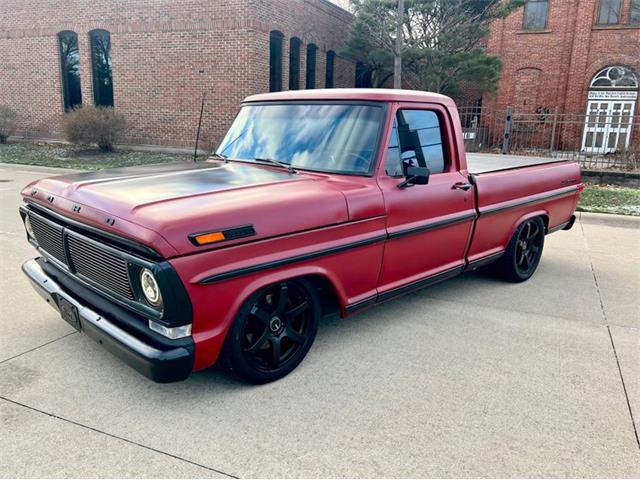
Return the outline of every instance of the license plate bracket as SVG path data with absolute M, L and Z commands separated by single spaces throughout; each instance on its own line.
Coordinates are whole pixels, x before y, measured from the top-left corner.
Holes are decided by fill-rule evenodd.
M 73 327 L 77 330 L 81 329 L 79 314 L 77 307 L 62 297 L 58 297 L 58 305 L 60 313 L 63 319 Z

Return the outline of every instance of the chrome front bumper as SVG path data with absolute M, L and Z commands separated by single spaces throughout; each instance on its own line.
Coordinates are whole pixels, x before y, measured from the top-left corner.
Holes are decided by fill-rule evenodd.
M 61 309 L 61 299 L 76 310 L 79 324 L 67 320 L 74 328 L 81 330 L 123 361 L 147 377 L 157 382 L 164 383 L 186 379 L 191 372 L 193 364 L 193 353 L 183 347 L 179 347 L 163 350 L 147 344 L 88 307 L 66 292 L 42 269 L 37 260 L 33 259 L 24 263 L 22 269 L 39 295 L 57 311 L 62 314 Z

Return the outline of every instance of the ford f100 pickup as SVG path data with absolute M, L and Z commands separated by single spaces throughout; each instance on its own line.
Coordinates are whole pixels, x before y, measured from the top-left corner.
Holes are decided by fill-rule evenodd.
M 37 292 L 71 324 L 143 374 L 158 382 L 178 381 L 219 361 L 247 382 L 262 383 L 277 380 L 292 371 L 310 350 L 322 315 L 345 315 L 485 265 L 509 283 L 529 280 L 540 262 L 546 234 L 571 228 L 582 185 L 579 166 L 574 162 L 503 156 L 466 156 L 458 113 L 452 99 L 436 94 L 414 91 L 374 89 L 326 89 L 263 94 L 247 97 L 219 148 L 205 161 L 116 169 L 57 176 L 36 181 L 23 189 L 24 204 L 20 209 L 29 241 L 41 255 L 22 266 Z

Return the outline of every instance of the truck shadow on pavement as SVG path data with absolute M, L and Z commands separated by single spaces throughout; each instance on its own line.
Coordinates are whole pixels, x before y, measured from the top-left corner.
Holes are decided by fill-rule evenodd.
M 430 287 L 417 290 L 358 312 L 343 319 L 337 314 L 323 317 L 320 322 L 315 342 L 306 358 L 293 372 L 276 383 L 292 381 L 292 378 L 315 374 L 312 369 L 322 367 L 322 363 L 328 360 L 331 365 L 335 356 L 344 357 L 347 362 L 355 342 L 374 337 L 380 339 L 385 333 L 385 329 L 400 329 L 409 328 L 417 322 L 421 322 L 425 325 L 451 321 L 449 317 L 442 315 L 441 306 L 436 313 L 428 307 L 435 302 L 443 302 L 440 298 L 452 300 L 461 290 L 468 289 L 487 293 L 493 289 L 514 286 L 496 278 L 486 269 L 465 273 L 465 274 Z M 227 370 L 217 365 L 205 370 L 193 373 L 185 382 L 190 385 L 212 390 L 223 388 L 256 388 L 256 386 L 244 383 Z M 404 354 L 402 345 L 395 345 L 400 359 Z M 367 362 L 367 356 L 359 356 L 358 361 Z

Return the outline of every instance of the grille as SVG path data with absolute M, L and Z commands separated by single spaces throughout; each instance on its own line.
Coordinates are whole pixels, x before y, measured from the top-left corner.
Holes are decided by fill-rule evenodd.
M 58 228 L 48 223 L 33 215 L 30 215 L 31 224 L 37 241 L 39 246 L 50 255 L 62 262 L 66 264 L 66 260 L 64 250 L 62 228 Z
M 72 274 L 78 274 L 104 288 L 130 300 L 135 300 L 129 278 L 127 261 L 116 254 L 95 244 L 51 221 L 45 220 L 38 216 L 31 214 L 29 216 L 38 245 L 44 252 L 65 264 Z M 68 253 L 71 265 L 66 261 L 65 248 Z
M 113 291 L 118 294 L 130 299 L 134 299 L 129 280 L 127 262 L 123 259 L 92 244 L 70 235 L 67 240 L 68 247 L 72 265 L 76 272 L 98 284 L 103 286 Z

